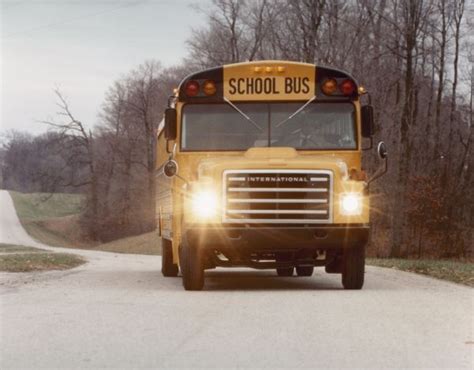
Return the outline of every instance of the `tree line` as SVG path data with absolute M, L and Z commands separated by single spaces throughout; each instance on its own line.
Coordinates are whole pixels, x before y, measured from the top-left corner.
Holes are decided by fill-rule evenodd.
M 200 10 L 207 20 L 206 26 L 194 30 L 187 42 L 188 54 L 181 64 L 171 68 L 164 68 L 156 61 L 146 62 L 115 82 L 109 89 L 103 102 L 97 125 L 91 131 L 70 111 L 67 100 L 56 91 L 61 114 L 57 122 L 46 122 L 53 130 L 35 138 L 16 133 L 2 149 L 4 186 L 25 191 L 83 191 L 87 193 L 87 211 L 84 215 L 89 233 L 94 238 L 104 241 L 154 229 L 154 145 L 157 127 L 171 91 L 186 74 L 199 69 L 235 62 L 268 59 L 292 60 L 330 66 L 348 71 L 369 91 L 375 110 L 376 132 L 375 141 L 383 140 L 388 144 L 390 156 L 389 173 L 371 188 L 373 228 L 369 253 L 380 256 L 405 257 L 409 256 L 472 257 L 474 192 L 472 178 L 473 68 L 474 53 L 469 35 L 473 31 L 472 11 L 463 0 L 292 0 L 214 0 L 210 8 Z M 369 173 L 374 172 L 378 164 L 373 151 L 366 151 L 363 167 Z M 20 156 L 29 160 L 19 161 Z

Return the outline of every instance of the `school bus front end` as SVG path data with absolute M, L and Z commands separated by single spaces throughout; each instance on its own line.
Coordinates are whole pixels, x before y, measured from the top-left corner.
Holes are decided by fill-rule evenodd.
M 159 230 L 163 240 L 163 275 L 176 276 L 181 269 L 184 288 L 191 290 L 203 289 L 205 270 L 217 267 L 250 267 L 260 269 L 275 269 L 280 276 L 311 276 L 315 266 L 324 266 L 327 273 L 341 273 L 343 286 L 348 289 L 361 289 L 364 278 L 365 247 L 369 233 L 369 197 L 366 177 L 361 168 L 362 136 L 370 136 L 370 111 L 360 106 L 358 85 L 350 76 L 340 71 L 308 64 L 276 61 L 262 61 L 224 66 L 190 75 L 181 84 L 166 114 L 167 118 L 158 139 L 157 162 L 157 202 Z

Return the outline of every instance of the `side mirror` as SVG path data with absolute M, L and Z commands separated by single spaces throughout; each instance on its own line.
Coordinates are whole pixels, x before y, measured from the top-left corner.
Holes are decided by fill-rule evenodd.
M 163 171 L 165 176 L 169 178 L 176 176 L 178 172 L 179 166 L 178 168 L 178 163 L 174 160 L 169 160 L 164 166 Z
M 384 160 L 387 158 L 388 154 L 386 146 L 386 144 L 382 141 L 378 143 L 377 149 L 377 153 L 380 159 Z
M 166 141 L 167 140 L 175 140 L 177 135 L 177 114 L 176 109 L 172 108 L 167 108 L 165 111 L 165 126 L 164 131 Z
M 382 176 L 388 171 L 388 154 L 387 149 L 385 143 L 382 141 L 378 143 L 377 148 L 377 153 L 380 159 L 384 161 L 383 166 L 380 166 L 376 171 L 372 177 L 368 180 L 367 185 L 368 185 Z
M 374 117 L 373 106 L 369 105 L 366 105 L 361 108 L 362 128 L 362 136 L 365 138 L 369 138 L 373 136 L 374 132 Z

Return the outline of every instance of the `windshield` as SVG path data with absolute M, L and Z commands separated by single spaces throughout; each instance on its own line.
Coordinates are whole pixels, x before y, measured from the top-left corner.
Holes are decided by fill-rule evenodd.
M 188 104 L 183 107 L 182 132 L 182 150 L 210 151 L 215 150 L 245 150 L 252 147 L 292 147 L 303 150 L 357 149 L 355 129 L 354 108 L 351 103 L 310 103 L 289 119 L 288 118 L 302 107 L 303 103 L 236 103 L 237 110 L 229 104 Z M 246 118 L 245 113 L 251 121 Z

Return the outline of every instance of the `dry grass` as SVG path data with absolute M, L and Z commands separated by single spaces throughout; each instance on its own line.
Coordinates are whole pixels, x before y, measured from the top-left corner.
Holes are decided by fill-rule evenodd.
M 30 247 L 6 244 L 0 244 L 0 271 L 11 272 L 26 272 L 52 270 L 62 270 L 76 267 L 86 262 L 83 258 L 72 254 L 60 253 L 52 253 L 41 249 Z
M 83 234 L 79 222 L 84 196 L 79 194 L 53 194 L 37 193 L 27 194 L 12 191 L 10 192 L 19 218 L 23 226 L 30 235 L 35 239 L 47 245 L 74 248 L 79 248 L 93 245 L 93 243 L 88 242 Z
M 28 233 L 35 239 L 47 245 L 69 248 L 107 251 L 111 252 L 154 255 L 161 254 L 160 241 L 156 232 L 133 236 L 102 244 L 88 240 L 82 231 L 80 221 L 81 203 L 84 196 L 75 194 L 55 194 L 50 198 L 45 194 L 26 194 L 11 192 L 12 197 L 20 220 Z
M 149 233 L 143 234 L 136 236 L 129 237 L 96 246 L 94 249 L 112 252 L 121 253 L 143 254 L 148 255 L 161 255 L 161 246 L 160 239 L 155 231 Z
M 155 232 L 130 237 L 102 244 L 88 240 L 82 231 L 80 220 L 81 204 L 84 196 L 75 194 L 56 194 L 49 198 L 47 194 L 24 194 L 16 192 L 11 192 L 12 197 L 20 220 L 28 233 L 37 240 L 48 245 L 61 247 L 108 251 L 119 253 L 147 254 L 152 255 L 161 254 L 160 240 Z
M 58 253 L 22 253 L 18 254 L 12 254 L 0 255 L 0 271 L 13 272 L 26 272 L 52 270 L 63 270 L 73 268 L 85 263 L 85 260 L 78 256 L 72 254 Z
M 29 222 L 24 225 L 28 233 L 34 238 L 47 245 L 76 249 L 99 250 L 120 253 L 142 254 L 153 255 L 161 254 L 160 240 L 156 232 L 152 232 L 140 235 L 120 239 L 103 244 L 86 240 L 80 233 L 80 227 L 78 223 L 78 216 L 67 216 L 62 218 L 56 218 L 48 220 Z
M 92 248 L 98 244 L 87 239 L 83 232 L 79 221 L 80 215 L 71 215 L 69 216 L 59 217 L 41 220 L 23 221 L 22 223 L 27 232 L 35 239 L 47 245 L 70 248 Z
M 30 253 L 45 252 L 45 250 L 43 249 L 36 248 L 24 246 L 8 244 L 4 244 L 0 243 L 0 253 L 26 253 L 26 252 Z
M 80 194 L 61 194 L 33 193 L 21 193 L 13 191 L 10 191 L 17 213 L 21 221 L 43 220 L 53 218 L 71 215 L 78 214 L 82 211 L 82 207 L 84 196 Z
M 394 259 L 382 259 L 368 258 L 366 264 L 382 267 L 392 268 L 405 271 L 426 275 L 440 279 L 462 284 L 469 286 L 474 287 L 474 263 L 470 262 L 445 260 L 416 260 Z

